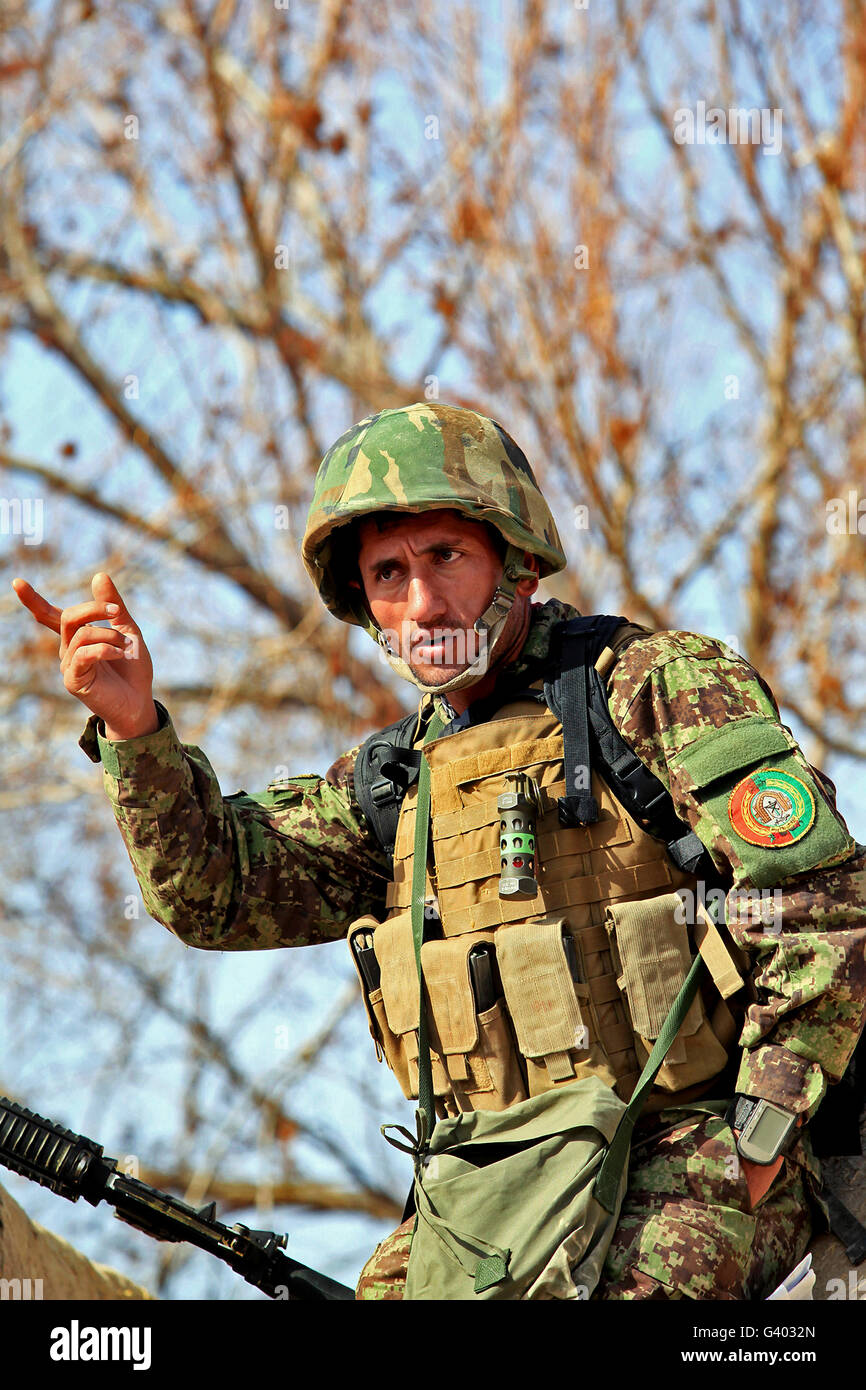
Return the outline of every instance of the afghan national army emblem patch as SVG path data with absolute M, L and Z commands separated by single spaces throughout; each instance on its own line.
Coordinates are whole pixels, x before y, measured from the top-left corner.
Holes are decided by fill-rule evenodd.
M 750 774 L 737 783 L 729 797 L 728 810 L 733 829 L 743 840 L 765 848 L 780 848 L 793 844 L 807 833 L 815 820 L 816 808 L 813 796 L 808 786 L 800 779 L 779 769 L 764 768 Z

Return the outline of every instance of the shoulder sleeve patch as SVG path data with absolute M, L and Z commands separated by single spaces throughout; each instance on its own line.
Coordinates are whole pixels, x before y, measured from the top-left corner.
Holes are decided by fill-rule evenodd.
M 851 856 L 856 847 L 841 818 L 834 810 L 788 729 L 762 716 L 751 716 L 735 721 L 696 740 L 678 755 L 681 782 L 710 813 L 724 835 L 734 836 L 745 877 L 756 887 L 769 887 L 784 878 L 835 864 Z
M 804 780 L 780 769 L 762 767 L 738 781 L 728 800 L 728 814 L 733 830 L 747 842 L 767 848 L 777 849 L 801 839 L 812 827 L 816 814 L 815 798 Z

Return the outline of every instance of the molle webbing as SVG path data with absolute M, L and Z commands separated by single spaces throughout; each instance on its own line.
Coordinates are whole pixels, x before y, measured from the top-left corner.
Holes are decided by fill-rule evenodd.
M 671 860 L 666 843 L 637 819 L 593 767 L 588 790 L 596 803 L 596 819 L 563 827 L 560 812 L 566 786 L 562 724 L 539 690 L 520 689 L 513 702 L 455 731 L 434 736 L 420 755 L 414 715 L 415 751 L 429 769 L 431 866 L 416 853 L 417 782 L 410 772 L 400 796 L 386 918 L 373 937 L 382 966 L 382 990 L 366 995 L 371 1029 L 408 1095 L 419 1093 L 418 996 L 402 957 L 411 938 L 408 918 L 419 913 L 420 883 L 432 915 L 421 953 L 430 1017 L 432 1077 L 438 1113 L 470 1109 L 501 1109 L 528 1095 L 592 1074 L 628 1098 L 654 1041 L 662 1007 L 686 961 L 686 928 L 679 925 L 679 888 L 695 893 L 696 877 Z M 658 1076 L 656 1102 L 671 1104 L 699 1095 L 724 1066 L 734 1029 L 731 1015 L 718 993 L 708 1000 L 712 1018 L 696 1003 Z M 500 897 L 499 798 L 508 772 L 526 772 L 536 781 L 540 795 L 536 839 L 540 867 L 538 897 L 518 903 Z M 741 981 L 719 932 L 705 923 L 693 937 L 723 998 L 737 991 Z M 495 954 L 503 988 L 495 1009 L 475 1014 L 470 986 L 469 957 L 485 946 Z M 629 968 L 651 973 L 660 957 L 659 993 L 639 1015 L 648 1033 L 637 1032 L 629 1012 L 629 975 L 618 954 L 620 943 L 627 952 Z M 600 686 L 621 648 L 641 632 L 617 627 L 595 655 L 599 668 L 588 673 Z M 665 933 L 659 948 L 629 910 L 646 900 Z M 572 970 L 559 936 L 570 937 L 578 966 Z M 609 908 L 622 925 L 622 944 L 606 922 Z M 407 718 L 395 738 L 411 738 Z
M 583 976 L 589 988 L 589 1024 L 592 1038 L 603 1050 L 611 1071 L 610 1082 L 620 1082 L 625 1094 L 640 1070 L 632 1030 L 616 978 L 603 925 L 605 907 L 610 901 L 629 900 L 663 893 L 693 882 L 671 864 L 661 843 L 630 818 L 600 778 L 593 777 L 592 789 L 598 803 L 598 821 L 586 826 L 562 828 L 557 803 L 563 792 L 561 730 L 548 708 L 537 705 L 529 712 L 511 715 L 508 707 L 487 725 L 472 726 L 430 744 L 425 752 L 431 767 L 432 823 L 435 892 L 445 937 L 485 931 L 554 914 L 566 914 L 581 955 Z M 536 832 L 542 876 L 538 898 L 520 903 L 499 898 L 498 813 L 495 802 L 504 770 L 529 770 L 541 787 L 541 810 Z M 409 908 L 411 898 L 415 789 L 411 787 L 405 801 L 395 849 L 394 883 L 388 898 L 389 908 Z
M 470 936 L 554 915 L 565 915 L 580 954 L 582 979 L 586 983 L 589 1035 L 607 1057 L 610 1085 L 619 1082 L 625 1095 L 640 1071 L 633 1033 L 619 987 L 604 926 L 606 904 L 660 895 L 693 882 L 668 861 L 664 846 L 628 816 L 600 778 L 592 786 L 600 808 L 597 822 L 566 829 L 559 824 L 558 801 L 563 791 L 561 738 L 556 719 L 543 705 L 528 712 L 500 718 L 436 740 L 424 750 L 431 769 L 433 876 L 431 892 L 436 894 L 444 937 Z M 537 831 L 542 877 L 538 899 L 515 903 L 498 897 L 499 864 L 497 796 L 504 770 L 527 769 L 541 785 L 541 800 Z M 388 894 L 388 908 L 396 912 L 411 906 L 415 827 L 413 786 L 404 801 L 395 850 L 394 882 Z

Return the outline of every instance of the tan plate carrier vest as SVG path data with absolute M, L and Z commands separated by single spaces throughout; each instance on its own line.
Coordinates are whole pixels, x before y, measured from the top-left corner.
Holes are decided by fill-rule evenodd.
M 591 789 L 600 806 L 597 823 L 566 830 L 559 825 L 556 800 L 565 793 L 562 726 L 547 708 L 527 700 L 506 705 L 489 721 L 431 741 L 423 751 L 430 765 L 433 866 L 427 881 L 428 903 L 437 898 L 442 934 L 421 946 L 435 1090 L 440 1117 L 468 1110 L 501 1110 L 526 1097 L 595 1074 L 627 1100 L 698 948 L 710 970 L 661 1069 L 645 1109 L 657 1109 L 704 1095 L 725 1064 L 739 1028 L 726 1000 L 742 987 L 743 956 L 703 912 L 697 926 L 687 926 L 679 889 L 696 889 L 696 880 L 673 865 L 663 844 L 633 820 L 594 771 Z M 419 987 L 410 917 L 416 787 L 410 788 L 401 806 L 384 921 L 367 916 L 351 924 L 349 939 L 371 936 L 380 972 L 380 987 L 370 991 L 361 977 L 371 1036 L 409 1099 L 418 1096 Z M 541 790 L 536 843 L 538 897 L 520 902 L 500 900 L 499 795 L 506 790 L 505 772 L 531 774 Z M 467 956 L 479 942 L 493 943 L 503 992 L 493 1007 L 477 1014 Z M 595 665 L 605 679 L 630 635 L 620 628 Z M 581 982 L 575 984 L 562 943 L 564 931 L 574 939 Z

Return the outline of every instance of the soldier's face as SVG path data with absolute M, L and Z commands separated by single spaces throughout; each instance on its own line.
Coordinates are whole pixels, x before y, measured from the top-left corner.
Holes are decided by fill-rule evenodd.
M 419 679 L 428 685 L 441 684 L 463 671 L 479 654 L 479 638 L 472 625 L 488 606 L 502 574 L 502 561 L 486 527 L 449 510 L 437 509 L 427 514 L 398 516 L 382 525 L 371 517 L 360 523 L 358 563 L 370 612 L 380 629 L 388 635 L 390 647 L 402 656 Z

